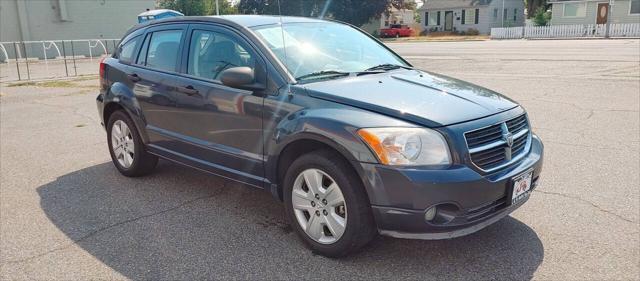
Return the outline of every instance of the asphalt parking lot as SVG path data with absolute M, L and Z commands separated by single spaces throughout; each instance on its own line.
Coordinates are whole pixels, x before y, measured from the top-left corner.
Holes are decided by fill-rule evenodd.
M 473 82 L 505 94 L 519 102 L 528 110 L 534 130 L 546 144 L 545 165 L 540 185 L 526 205 L 498 223 L 469 236 L 445 241 L 416 241 L 380 237 L 361 253 L 342 259 L 334 260 L 315 255 L 304 247 L 286 221 L 283 209 L 268 193 L 163 161 L 159 165 L 156 173 L 142 178 L 124 178 L 110 163 L 104 130 L 100 126 L 94 102 L 97 80 L 92 78 L 11 87 L 3 83 L 0 95 L 0 279 L 53 279 L 76 280 L 99 279 L 344 279 L 469 279 L 640 280 L 640 40 L 578 40 L 532 41 L 510 41 L 414 43 L 392 43 L 388 44 L 418 67 Z

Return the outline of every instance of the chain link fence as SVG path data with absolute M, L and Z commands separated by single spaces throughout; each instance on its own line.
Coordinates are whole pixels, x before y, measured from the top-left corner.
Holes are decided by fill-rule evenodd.
M 99 70 L 97 63 L 101 57 L 112 54 L 116 49 L 119 43 L 119 39 L 83 39 L 81 40 L 54 40 L 7 42 L 0 42 L 0 82 L 46 79 L 84 75 L 97 74 Z

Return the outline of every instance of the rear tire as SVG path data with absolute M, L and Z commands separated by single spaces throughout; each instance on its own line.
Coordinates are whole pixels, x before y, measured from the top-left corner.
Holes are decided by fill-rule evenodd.
M 156 166 L 158 161 L 158 157 L 147 152 L 143 142 L 133 122 L 124 111 L 119 110 L 112 113 L 107 124 L 107 138 L 109 150 L 113 163 L 121 174 L 130 177 L 134 177 L 146 175 L 153 171 Z
M 321 255 L 329 257 L 340 257 L 352 254 L 367 244 L 377 235 L 377 231 L 368 199 L 363 184 L 348 162 L 335 152 L 327 150 L 319 150 L 304 155 L 295 160 L 290 166 L 285 176 L 283 189 L 286 212 L 292 226 L 303 241 L 311 250 Z M 319 183 L 320 188 L 306 188 L 306 194 L 303 186 L 309 182 L 307 175 L 315 173 L 319 176 L 315 182 Z M 343 205 L 334 205 L 335 197 L 339 194 L 343 198 Z M 314 223 L 320 223 L 321 233 L 312 231 Z M 344 228 L 340 228 L 334 236 L 337 221 L 341 222 Z M 294 207 L 294 200 L 296 200 L 296 207 Z M 334 191 L 328 191 L 335 187 Z

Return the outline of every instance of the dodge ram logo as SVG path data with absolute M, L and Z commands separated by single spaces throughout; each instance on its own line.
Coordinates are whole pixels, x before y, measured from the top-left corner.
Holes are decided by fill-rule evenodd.
M 509 132 L 507 132 L 503 134 L 503 139 L 507 145 L 507 146 L 511 148 L 513 145 L 513 134 Z
M 513 135 L 511 132 L 509 132 L 508 126 L 504 122 L 501 127 L 502 131 L 502 138 L 506 145 L 504 149 L 505 153 L 505 159 L 509 162 L 512 158 L 512 147 L 514 142 Z

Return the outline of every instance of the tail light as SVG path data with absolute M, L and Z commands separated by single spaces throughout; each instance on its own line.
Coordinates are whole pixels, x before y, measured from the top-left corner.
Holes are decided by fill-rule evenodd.
M 100 83 L 101 86 L 104 87 L 106 86 L 106 65 L 104 62 L 104 60 L 108 57 L 104 56 L 100 61 L 99 69 Z

